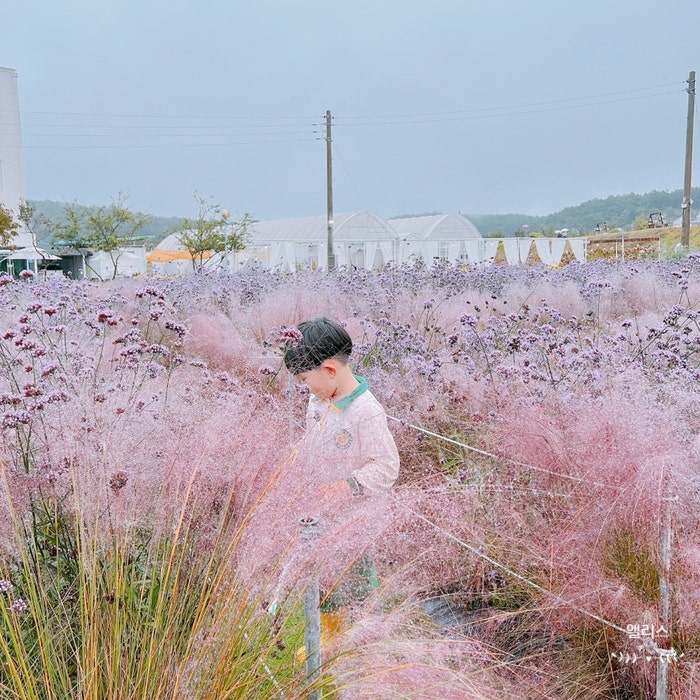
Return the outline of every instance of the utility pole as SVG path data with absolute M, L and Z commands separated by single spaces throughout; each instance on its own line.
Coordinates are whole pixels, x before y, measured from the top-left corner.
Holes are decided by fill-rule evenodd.
M 666 630 L 671 630 L 671 585 L 670 580 L 672 533 L 672 502 L 679 498 L 667 495 L 661 500 L 665 507 L 664 520 L 661 531 L 660 546 L 661 570 L 659 574 L 660 608 L 659 615 L 660 621 Z M 670 659 L 657 649 L 656 689 L 655 700 L 668 700 L 669 671 Z M 667 492 L 667 485 L 664 490 Z
M 306 588 L 303 597 L 305 623 L 304 632 L 304 652 L 307 676 L 306 681 L 308 693 L 308 700 L 321 700 L 322 692 L 317 686 L 321 675 L 322 657 L 321 644 L 320 597 L 318 576 L 314 575 Z M 307 517 L 300 520 L 302 544 L 308 549 L 314 550 L 314 541 L 318 536 L 318 519 L 314 517 Z
M 689 75 L 687 93 L 688 91 L 688 106 L 685 161 L 684 188 L 682 207 L 682 212 L 681 245 L 688 249 L 690 244 L 691 196 L 692 161 L 694 118 L 695 88 L 695 71 L 691 71 Z
M 329 272 L 335 268 L 335 259 L 333 237 L 333 197 L 332 174 L 332 150 L 331 127 L 331 110 L 326 110 L 326 145 L 327 167 L 327 270 Z

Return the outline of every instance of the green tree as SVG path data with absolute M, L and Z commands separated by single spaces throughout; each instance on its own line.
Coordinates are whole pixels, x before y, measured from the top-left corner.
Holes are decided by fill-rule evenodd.
M 149 223 L 149 217 L 142 213 L 132 211 L 127 205 L 127 196 L 120 192 L 109 206 L 89 207 L 75 203 L 66 205 L 62 218 L 55 225 L 54 242 L 59 245 L 70 247 L 82 252 L 86 248 L 108 253 L 112 264 L 112 279 L 116 278 L 119 258 L 126 251 L 126 247 L 139 239 L 138 233 Z
M 195 219 L 184 218 L 178 229 L 178 239 L 191 256 L 194 272 L 201 273 L 212 260 L 219 266 L 226 254 L 244 249 L 250 236 L 248 230 L 253 221 L 252 216 L 246 212 L 238 221 L 231 221 L 229 212 L 221 209 L 220 205 L 196 192 L 193 194 L 198 204 L 198 213 Z
M 648 228 L 648 217 L 641 216 L 637 216 L 629 230 L 640 230 Z
M 85 221 L 88 215 L 89 208 L 76 202 L 65 205 L 60 217 L 54 222 L 54 232 L 52 243 L 57 246 L 71 248 L 78 250 L 90 247 L 90 241 L 87 230 L 85 225 Z
M 15 218 L 12 211 L 0 203 L 0 248 L 7 248 L 18 231 L 20 223 Z

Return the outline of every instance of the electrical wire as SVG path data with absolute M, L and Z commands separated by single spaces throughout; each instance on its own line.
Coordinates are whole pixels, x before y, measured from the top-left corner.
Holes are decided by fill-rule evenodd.
M 335 145 L 336 144 L 332 144 L 333 151 L 342 165 L 349 182 L 357 197 L 361 207 L 364 211 L 367 209 L 359 192 L 355 184 L 345 163 L 337 149 Z
M 521 109 L 560 104 L 568 102 L 573 102 L 610 97 L 616 97 L 633 93 L 643 92 L 649 90 L 657 90 L 662 88 L 675 87 L 686 84 L 687 80 L 671 83 L 658 85 L 645 88 L 590 95 L 582 97 L 565 98 L 540 102 L 520 104 L 499 107 L 485 108 L 475 108 L 468 110 L 456 110 L 445 112 L 419 113 L 413 114 L 351 117 L 345 118 L 358 119 L 375 119 L 379 118 L 386 119 L 392 118 L 423 117 L 464 114 L 487 111 L 502 111 L 514 109 Z M 669 94 L 677 92 L 677 89 L 668 93 L 658 93 L 661 94 Z M 639 96 L 642 98 L 647 96 Z
M 412 515 L 429 525 L 445 536 L 485 561 L 500 569 L 509 575 L 523 582 L 542 593 L 554 599 L 561 604 L 618 631 L 627 633 L 626 629 L 584 608 L 580 607 L 574 603 L 547 589 L 499 562 L 435 523 L 426 517 L 402 503 L 402 507 L 410 511 Z
M 77 149 L 116 149 L 120 150 L 143 149 L 174 148 L 189 148 L 224 147 L 254 145 L 263 145 L 274 144 L 307 142 L 317 140 L 314 138 L 304 138 L 300 139 L 259 140 L 255 141 L 234 141 L 203 143 L 173 143 L 151 144 L 73 144 L 39 145 L 24 144 L 23 149 L 68 149 L 72 150 Z
M 467 450 L 502 462 L 506 462 L 529 470 L 536 471 L 567 480 L 583 483 L 596 486 L 607 489 L 620 490 L 616 485 L 594 481 L 587 479 L 557 472 L 494 454 L 468 444 L 415 425 L 393 416 L 387 415 L 389 419 L 400 423 L 415 430 L 457 446 Z
M 509 111 L 505 108 L 492 114 L 470 114 L 463 113 L 459 116 L 438 116 L 422 118 L 408 118 L 396 117 L 394 121 L 382 121 L 364 122 L 360 124 L 344 123 L 340 117 L 338 123 L 342 126 L 371 126 L 394 125 L 411 125 L 429 123 L 468 121 L 482 119 L 489 119 L 518 116 L 584 108 L 645 99 L 680 93 L 676 90 L 641 96 L 622 98 L 572 105 L 562 105 L 555 107 L 547 107 L 540 109 L 522 109 L 518 111 Z M 488 110 L 476 110 L 480 111 L 490 111 Z
M 125 138 L 136 134 L 107 133 L 111 129 L 147 132 L 148 138 L 154 135 L 172 138 L 181 134 L 153 133 L 163 129 L 207 132 L 200 135 L 221 137 L 234 136 L 239 138 L 247 137 L 316 134 L 320 141 L 318 117 L 274 115 L 196 115 L 58 112 L 27 111 L 23 114 L 62 117 L 82 117 L 79 123 L 34 122 L 24 123 L 25 127 L 52 129 L 87 129 L 108 130 L 103 134 L 77 133 L 73 136 Z M 347 127 L 413 125 L 498 118 L 593 107 L 630 101 L 655 98 L 682 92 L 678 87 L 687 81 L 643 88 L 553 100 L 494 107 L 480 107 L 462 110 L 386 115 L 334 116 L 334 125 Z M 257 144 L 296 141 L 296 139 L 288 140 L 205 143 L 130 145 L 129 148 L 150 147 L 163 147 L 232 146 L 247 143 Z M 168 124 L 85 123 L 85 118 L 136 119 L 147 120 L 151 119 L 168 120 Z M 37 137 L 66 136 L 62 134 L 25 132 L 26 136 Z M 55 145 L 27 145 L 28 148 L 59 148 Z M 309 127 L 310 131 L 288 131 L 293 126 Z M 231 134 L 207 133 L 213 129 L 226 131 L 233 130 Z M 244 119 L 244 124 L 211 123 L 215 121 L 233 122 Z M 240 134 L 240 129 L 253 129 L 252 133 Z M 21 125 L 5 123 L 8 128 Z M 198 120 L 208 122 L 203 124 L 192 123 Z M 82 146 L 99 148 L 108 146 Z M 190 133 L 194 137 L 200 134 Z

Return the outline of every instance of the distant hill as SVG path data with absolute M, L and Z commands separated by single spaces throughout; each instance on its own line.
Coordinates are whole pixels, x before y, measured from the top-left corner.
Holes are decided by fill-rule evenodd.
M 671 191 L 654 191 L 644 194 L 631 194 L 610 196 L 604 199 L 596 198 L 575 206 L 567 207 L 558 212 L 542 216 L 534 216 L 518 214 L 466 215 L 477 227 L 483 235 L 500 233 L 509 237 L 519 231 L 551 233 L 557 229 L 568 228 L 572 234 L 589 233 L 595 230 L 597 223 L 606 222 L 609 229 L 618 228 L 629 230 L 635 228 L 635 222 L 641 219 L 646 220 L 652 212 L 661 212 L 665 221 L 670 222 L 681 216 L 682 189 Z M 700 203 L 700 188 L 693 188 L 691 198 Z
M 477 227 L 483 235 L 498 234 L 511 237 L 518 231 L 539 232 L 551 235 L 557 229 L 568 228 L 572 235 L 589 233 L 595 230 L 597 224 L 605 222 L 610 230 L 618 227 L 627 230 L 635 229 L 635 223 L 647 219 L 652 212 L 661 212 L 665 221 L 669 223 L 681 216 L 682 190 L 654 191 L 644 194 L 625 194 L 593 199 L 548 215 L 538 216 L 519 214 L 465 214 Z M 142 232 L 149 246 L 154 246 L 182 221 L 182 217 L 164 217 L 152 216 L 150 222 Z M 41 214 L 51 221 L 56 221 L 61 217 L 65 207 L 64 203 L 48 200 L 35 200 L 31 202 Z M 40 232 L 40 244 L 44 245 L 50 241 L 50 232 Z M 700 187 L 692 189 L 692 198 L 700 204 Z M 404 216 L 423 216 L 427 213 L 417 214 L 407 214 Z M 433 216 L 441 212 L 429 212 Z

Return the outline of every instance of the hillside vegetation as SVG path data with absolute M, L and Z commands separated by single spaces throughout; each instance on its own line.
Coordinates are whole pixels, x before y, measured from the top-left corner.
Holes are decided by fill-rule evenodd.
M 661 212 L 665 222 L 670 222 L 681 216 L 682 189 L 671 191 L 654 191 L 644 194 L 631 194 L 610 196 L 604 199 L 596 198 L 545 216 L 533 216 L 514 213 L 502 214 L 466 215 L 485 236 L 497 234 L 510 237 L 520 231 L 528 233 L 538 232 L 551 236 L 556 229 L 568 228 L 571 235 L 592 233 L 600 222 L 605 222 L 610 230 L 621 228 L 627 231 L 637 229 L 640 222 L 645 222 L 652 212 Z M 148 244 L 155 245 L 182 221 L 181 216 L 164 217 L 152 216 L 148 225 L 141 232 Z M 65 207 L 64 203 L 48 200 L 35 200 L 30 203 L 51 222 L 56 221 L 61 217 Z M 700 188 L 694 188 L 692 194 L 695 201 L 700 201 Z M 50 232 L 46 231 L 43 236 L 50 238 Z
M 644 194 L 630 194 L 596 198 L 545 216 L 535 216 L 516 214 L 466 215 L 484 235 L 500 233 L 506 236 L 513 235 L 526 226 L 528 232 L 552 233 L 556 229 L 567 228 L 573 233 L 591 233 L 599 223 L 605 222 L 610 230 L 617 228 L 628 230 L 636 228 L 635 222 L 647 219 L 652 212 L 661 212 L 665 221 L 670 222 L 681 216 L 682 189 L 671 191 L 654 191 Z M 696 201 L 700 201 L 700 188 L 692 188 L 692 198 Z

